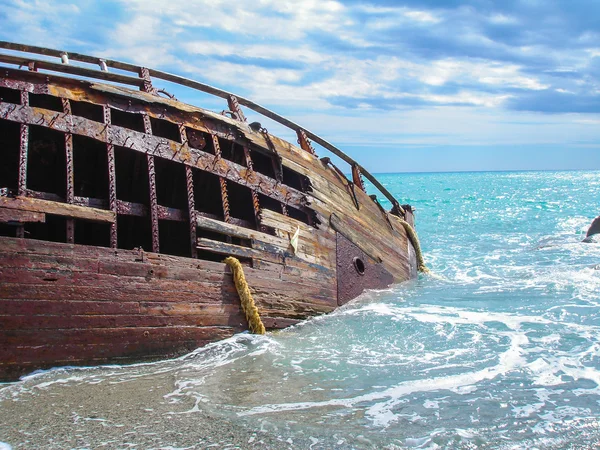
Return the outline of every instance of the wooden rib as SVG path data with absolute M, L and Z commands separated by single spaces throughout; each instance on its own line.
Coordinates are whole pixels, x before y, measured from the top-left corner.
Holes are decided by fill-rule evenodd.
M 14 223 L 37 222 L 45 222 L 45 215 L 44 213 L 29 211 L 25 211 L 14 209 L 4 208 L 0 208 L 0 223 Z
M 0 207 L 19 210 L 45 213 L 86 220 L 113 223 L 116 219 L 115 212 L 85 207 L 63 203 L 18 196 L 14 198 L 0 197 Z

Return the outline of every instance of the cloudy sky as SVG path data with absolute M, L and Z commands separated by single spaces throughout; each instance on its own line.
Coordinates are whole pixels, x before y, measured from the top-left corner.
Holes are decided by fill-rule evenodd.
M 600 169 L 600 0 L 377 0 L 367 1 L 287 0 L 129 0 L 54 2 L 43 0 L 2 0 L 0 7 L 0 39 L 86 53 L 145 65 L 202 81 L 249 98 L 288 117 L 340 147 L 374 172 L 533 169 Z M 224 104 L 168 86 L 181 100 L 220 110 Z M 263 121 L 266 128 L 291 140 L 292 134 Z

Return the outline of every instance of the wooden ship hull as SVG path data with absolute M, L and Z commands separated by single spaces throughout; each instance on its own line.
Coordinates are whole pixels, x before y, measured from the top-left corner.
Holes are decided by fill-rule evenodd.
M 362 167 L 326 141 L 295 124 L 241 97 L 173 75 L 113 61 L 0 41 L 0 131 L 0 380 L 13 380 L 33 370 L 58 366 L 132 362 L 178 355 L 249 328 L 229 269 L 221 260 L 230 255 L 242 261 L 246 278 L 266 329 L 283 328 L 313 316 L 331 312 L 369 288 L 381 288 L 416 277 L 417 259 L 405 225 L 413 221 L 411 207 L 401 205 Z M 218 114 L 163 96 L 152 83 L 158 80 L 182 85 L 227 99 L 227 110 Z M 240 104 L 290 128 L 298 137 L 298 147 L 274 136 L 257 123 L 248 124 Z M 327 158 L 318 158 L 310 141 L 316 142 L 350 164 L 351 180 Z M 364 191 L 361 174 L 370 179 L 394 205 L 390 213 Z

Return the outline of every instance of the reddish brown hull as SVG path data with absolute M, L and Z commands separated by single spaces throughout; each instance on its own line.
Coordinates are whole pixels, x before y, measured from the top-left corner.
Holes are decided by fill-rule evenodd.
M 128 362 L 151 358 L 172 356 L 188 352 L 207 343 L 228 337 L 247 328 L 229 270 L 223 263 L 168 256 L 164 263 L 157 254 L 68 244 L 0 237 L 0 343 L 0 373 L 3 379 L 12 379 L 33 370 L 61 365 L 96 364 L 107 362 Z M 272 272 L 247 267 L 245 272 L 263 316 L 263 322 L 270 328 L 281 328 L 297 322 L 296 315 L 300 318 L 333 310 L 337 306 L 333 280 L 312 278 L 308 280 L 292 270 L 275 277 Z M 308 303 L 298 299 L 321 299 Z

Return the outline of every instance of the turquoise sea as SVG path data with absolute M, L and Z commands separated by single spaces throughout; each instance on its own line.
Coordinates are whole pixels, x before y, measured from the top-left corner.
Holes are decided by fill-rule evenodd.
M 46 435 L 49 448 L 273 448 L 564 449 L 600 448 L 600 244 L 581 242 L 592 219 L 600 213 L 600 171 L 522 172 L 384 174 L 377 177 L 402 202 L 416 207 L 417 228 L 431 275 L 384 290 L 367 292 L 335 312 L 267 336 L 239 335 L 196 351 L 180 359 L 143 365 L 80 369 L 59 369 L 34 375 L 0 389 L 0 440 L 13 448 L 29 448 L 26 440 L 37 433 Z M 208 418 L 236 424 L 253 433 L 241 443 L 238 436 L 191 432 Z M 22 441 L 7 441 L 7 420 L 19 409 Z

